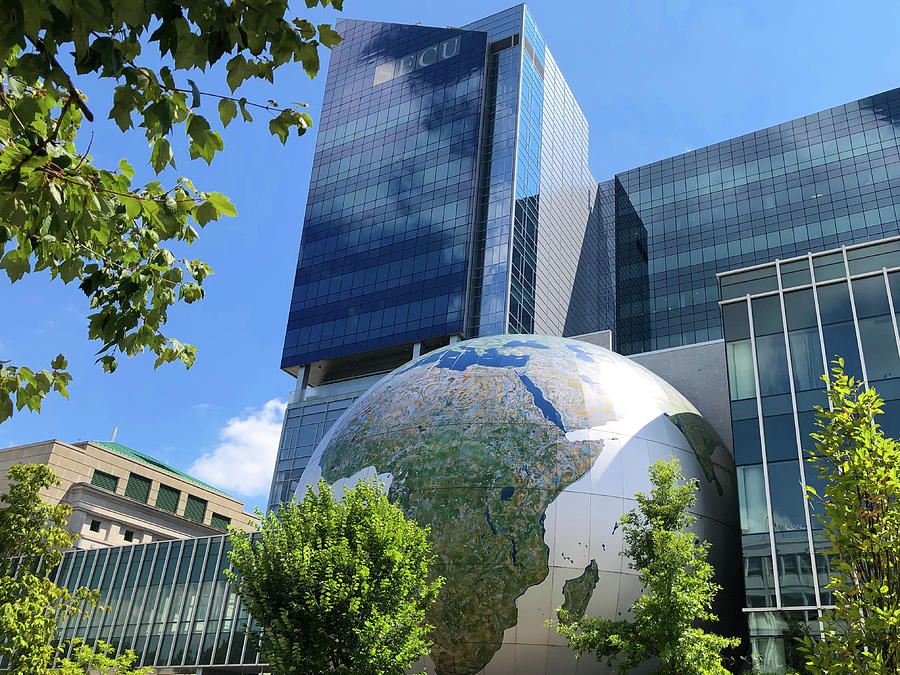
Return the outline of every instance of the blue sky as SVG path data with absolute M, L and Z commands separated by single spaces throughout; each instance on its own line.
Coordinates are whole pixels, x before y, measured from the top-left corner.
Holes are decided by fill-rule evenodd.
M 92 363 L 97 346 L 86 341 L 87 302 L 78 290 L 39 274 L 13 285 L 0 278 L 0 358 L 31 366 L 45 366 L 60 350 L 69 358 L 73 379 L 70 401 L 48 398 L 41 416 L 22 412 L 0 426 L 0 448 L 52 438 L 68 441 L 106 439 L 117 425 L 117 440 L 198 475 L 248 500 L 248 506 L 265 504 L 282 407 L 294 381 L 278 369 L 295 265 L 315 135 L 291 138 L 285 148 L 267 132 L 264 116 L 251 126 L 234 122 L 224 133 L 226 147 L 210 168 L 179 150 L 177 171 L 166 172 L 165 181 L 187 174 L 201 188 L 224 192 L 235 202 L 239 216 L 207 227 L 189 253 L 210 263 L 216 273 L 206 284 L 206 300 L 171 311 L 168 333 L 198 346 L 200 355 L 191 371 L 173 364 L 154 371 L 149 355 L 121 361 L 117 373 L 108 376 Z M 900 4 L 893 2 L 619 2 L 536 0 L 528 5 L 590 123 L 592 169 L 599 178 L 900 85 Z M 510 6 L 510 0 L 459 0 L 452 4 L 406 0 L 344 0 L 346 17 L 440 26 L 459 25 Z M 139 133 L 123 135 L 107 120 L 110 84 L 82 79 L 77 82 L 88 94 L 99 121 L 82 129 L 84 143 L 94 134 L 91 152 L 97 163 L 113 167 L 123 155 L 131 159 L 140 179 L 151 180 L 145 141 Z M 317 119 L 325 73 L 312 82 L 298 69 L 281 71 L 274 84 L 247 88 L 250 100 L 306 101 Z M 221 67 L 197 79 L 202 90 L 227 93 Z M 335 13 L 318 11 L 314 19 L 325 22 Z M 216 120 L 214 103 L 200 108 Z

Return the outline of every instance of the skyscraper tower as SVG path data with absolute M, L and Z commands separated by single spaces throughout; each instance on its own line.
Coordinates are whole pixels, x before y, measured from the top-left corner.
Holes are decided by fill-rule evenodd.
M 612 235 L 603 231 L 597 184 L 588 167 L 588 124 L 525 5 L 520 5 L 460 28 L 438 28 L 341 19 L 335 27 L 345 40 L 333 50 L 329 67 L 281 367 L 298 378 L 288 407 L 269 504 L 288 499 L 316 443 L 348 404 L 381 375 L 422 352 L 463 338 L 503 333 L 580 334 L 614 327 Z

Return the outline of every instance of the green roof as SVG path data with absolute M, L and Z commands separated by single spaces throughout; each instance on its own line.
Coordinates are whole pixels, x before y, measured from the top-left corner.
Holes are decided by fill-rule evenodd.
M 156 469 L 167 473 L 227 497 L 234 498 L 227 493 L 193 477 L 166 464 L 155 458 L 135 450 L 117 442 L 105 441 L 90 441 L 91 443 L 132 459 Z

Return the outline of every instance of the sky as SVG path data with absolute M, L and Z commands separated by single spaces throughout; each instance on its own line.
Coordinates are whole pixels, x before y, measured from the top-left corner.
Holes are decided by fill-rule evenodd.
M 234 122 L 223 132 L 225 148 L 208 167 L 202 160 L 190 161 L 184 143 L 176 144 L 177 167 L 160 177 L 169 186 L 180 174 L 190 177 L 199 188 L 228 194 L 239 215 L 207 226 L 194 246 L 178 254 L 202 258 L 214 268 L 203 301 L 171 310 L 166 333 L 198 347 L 199 357 L 190 371 L 175 363 L 154 370 L 150 355 L 120 360 L 117 372 L 107 375 L 93 362 L 99 345 L 87 341 L 88 302 L 79 290 L 39 272 L 11 285 L 4 275 L 0 282 L 0 359 L 39 369 L 61 351 L 70 359 L 70 400 L 49 396 L 40 415 L 22 412 L 0 425 L 0 448 L 55 438 L 65 441 L 108 440 L 117 427 L 116 441 L 152 455 L 246 500 L 248 509 L 265 506 L 285 403 L 295 381 L 279 369 L 316 132 L 281 143 L 267 132 L 265 116 L 248 125 Z M 900 2 L 777 1 L 735 2 L 724 1 L 636 2 L 535 0 L 528 5 L 548 45 L 590 123 L 591 167 L 597 179 L 862 97 L 900 86 Z M 97 164 L 113 168 L 126 156 L 137 169 L 136 180 L 153 180 L 146 140 L 135 131 L 124 135 L 107 119 L 112 83 L 81 77 L 75 81 L 87 94 L 98 121 L 84 126 L 79 137 Z M 458 26 L 511 6 L 511 0 L 459 0 L 451 4 L 418 0 L 344 1 L 344 17 L 439 26 Z M 274 82 L 246 87 L 248 100 L 306 101 L 314 120 L 319 116 L 326 68 L 312 81 L 298 67 L 282 67 Z M 227 94 L 223 67 L 193 77 L 202 90 Z M 295 1 L 294 10 L 319 22 L 331 22 L 338 13 L 321 9 L 311 13 Z M 215 103 L 204 102 L 200 110 L 215 121 Z

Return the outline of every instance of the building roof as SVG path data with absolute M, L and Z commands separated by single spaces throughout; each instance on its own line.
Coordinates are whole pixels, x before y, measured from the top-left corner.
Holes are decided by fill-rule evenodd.
M 89 441 L 91 443 L 130 458 L 151 467 L 200 486 L 204 488 L 230 498 L 235 499 L 233 496 L 200 480 L 170 466 L 155 458 L 135 450 L 117 442 L 105 441 Z

